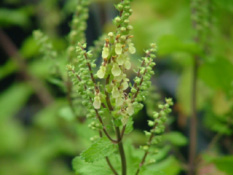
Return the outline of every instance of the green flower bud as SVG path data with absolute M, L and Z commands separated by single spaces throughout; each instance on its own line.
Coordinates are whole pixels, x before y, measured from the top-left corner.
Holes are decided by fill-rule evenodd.
M 148 120 L 148 124 L 150 127 L 154 126 L 155 122 L 154 121 Z

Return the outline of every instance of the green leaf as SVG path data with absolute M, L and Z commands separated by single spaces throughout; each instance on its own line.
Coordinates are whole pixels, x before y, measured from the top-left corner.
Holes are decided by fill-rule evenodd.
M 171 156 L 161 162 L 155 163 L 143 168 L 141 173 L 140 175 L 158 174 L 161 175 L 176 175 L 180 172 L 181 168 L 180 164 L 179 164 L 178 160 L 175 159 L 174 156 Z
M 184 146 L 186 145 L 188 141 L 186 137 L 182 134 L 179 132 L 171 132 L 164 134 L 164 137 L 163 135 L 164 140 L 171 142 L 173 145 L 180 146 Z
M 69 121 L 74 121 L 75 117 L 70 107 L 68 106 L 67 106 L 63 107 L 63 108 L 59 110 L 59 113 L 60 117 L 61 117 L 66 120 Z
M 161 55 L 165 55 L 176 52 L 180 52 L 195 53 L 199 53 L 200 51 L 200 50 L 196 44 L 192 42 L 188 43 L 182 42 L 177 36 L 173 35 L 164 35 L 158 40 L 159 49 L 158 53 Z
M 219 170 L 220 170 L 228 174 L 229 175 L 233 175 L 233 157 L 232 155 L 230 156 L 219 157 L 213 160 L 213 162 Z
M 96 162 L 92 163 L 85 162 L 85 161 L 80 158 L 82 157 L 76 157 L 72 162 L 72 166 L 76 173 L 79 174 L 79 173 L 85 175 L 111 175 L 112 173 L 111 169 L 108 166 L 105 160 L 100 160 Z
M 232 72 L 233 68 L 233 64 L 231 62 L 224 58 L 216 58 L 214 61 L 210 62 L 206 62 L 206 63 L 201 65 L 199 69 L 199 77 L 210 87 L 216 90 L 221 89 L 228 93 L 229 94 L 232 89 L 233 78 L 233 74 Z
M 23 11 L 25 10 L 20 9 L 10 10 L 12 9 L 1 8 L 0 11 L 0 26 L 2 26 L 17 25 L 23 27 L 27 26 L 30 22 L 27 12 Z
M 81 153 L 81 158 L 85 160 L 87 162 L 93 162 L 101 159 L 112 154 L 116 149 L 116 145 L 111 142 L 106 138 L 101 138 L 96 142 L 92 144 L 89 148 Z
M 27 38 L 24 41 L 20 50 L 20 54 L 21 53 L 23 57 L 27 58 L 31 57 L 35 55 L 39 52 L 39 47 L 36 42 L 34 38 L 31 36 Z
M 26 102 L 30 96 L 32 92 L 32 90 L 28 85 L 24 84 L 14 84 L 16 85 L 12 85 L 11 87 L 1 94 L 0 99 L 0 110 L 1 108 L 0 116 L 0 120 L 4 118 L 6 118 L 10 117 L 16 113 L 16 112 L 22 108 L 22 107 Z
M 12 61 L 10 60 L 8 61 L 4 64 L 4 65 L 0 67 L 0 80 L 4 78 L 14 72 L 17 68 L 16 64 Z
M 125 133 L 125 134 L 129 134 L 132 130 L 133 132 L 133 123 L 134 123 L 132 119 L 133 118 L 129 118 L 129 119 L 126 126 Z

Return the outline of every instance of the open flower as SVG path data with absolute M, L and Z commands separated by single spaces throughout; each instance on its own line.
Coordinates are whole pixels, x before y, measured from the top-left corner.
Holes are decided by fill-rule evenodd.
M 101 105 L 101 101 L 100 96 L 99 94 L 96 94 L 96 97 L 95 95 L 93 105 L 95 109 L 100 109 Z
M 119 55 L 122 53 L 122 44 L 121 43 L 117 43 L 115 47 L 115 52 L 118 56 Z
M 133 43 L 130 43 L 129 46 L 129 51 L 132 55 L 133 54 L 137 51 L 136 50 Z
M 107 58 L 109 55 L 109 48 L 108 47 L 104 47 L 102 53 L 102 58 Z
M 114 76 L 119 76 L 121 74 L 121 70 L 118 64 L 114 64 L 111 71 Z
M 101 66 L 97 73 L 97 75 L 100 79 L 104 78 L 106 70 L 106 67 L 105 66 Z

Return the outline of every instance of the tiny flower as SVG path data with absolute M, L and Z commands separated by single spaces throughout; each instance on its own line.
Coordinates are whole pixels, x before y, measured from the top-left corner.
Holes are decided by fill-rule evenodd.
M 124 100 L 120 97 L 118 98 L 116 98 L 115 101 L 115 105 L 117 106 L 121 106 L 123 104 Z
M 116 60 L 119 65 L 123 65 L 125 61 L 126 56 L 123 54 L 121 55 L 119 55 L 117 59 L 118 60 Z
M 134 109 L 132 105 L 131 104 L 127 107 L 126 112 L 129 114 L 127 115 L 131 115 L 130 116 L 134 114 Z
M 119 76 L 121 74 L 121 70 L 119 66 L 116 64 L 114 64 L 111 71 L 114 76 Z
M 128 88 L 128 82 L 126 81 L 125 80 L 122 84 L 122 89 L 125 90 Z
M 101 66 L 97 73 L 97 75 L 100 79 L 104 78 L 105 73 L 106 71 L 106 67 L 105 66 Z
M 94 100 L 93 105 L 95 109 L 100 109 L 101 103 L 100 96 L 98 95 L 97 94 L 94 98 Z
M 133 54 L 137 51 L 136 50 L 133 43 L 130 43 L 129 46 L 129 51 L 132 55 Z
M 115 47 L 115 51 L 117 55 L 120 55 L 122 52 L 122 44 L 118 43 L 117 43 Z
M 102 52 L 102 56 L 103 58 L 107 58 L 109 55 L 109 48 L 108 47 L 104 47 Z
M 131 63 L 128 59 L 124 64 L 125 69 L 129 70 L 131 67 Z
M 115 98 L 120 97 L 120 93 L 117 87 L 114 86 L 112 90 L 112 94 L 113 98 Z

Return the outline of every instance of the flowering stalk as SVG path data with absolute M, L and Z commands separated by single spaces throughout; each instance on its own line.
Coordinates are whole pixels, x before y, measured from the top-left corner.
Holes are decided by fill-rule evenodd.
M 117 144 L 119 153 L 121 160 L 121 175 L 127 175 L 127 169 L 126 158 L 123 143 L 123 139 L 126 127 L 129 123 L 129 119 L 137 112 L 142 109 L 143 105 L 142 103 L 148 94 L 148 90 L 151 85 L 150 77 L 154 74 L 153 70 L 155 54 L 157 47 L 155 44 L 151 44 L 150 49 L 145 51 L 145 57 L 140 58 L 141 64 L 135 77 L 133 87 L 129 82 L 130 80 L 127 76 L 127 71 L 131 69 L 131 65 L 130 56 L 136 53 L 136 49 L 132 41 L 133 35 L 129 34 L 133 28 L 129 23 L 129 18 L 132 13 L 132 10 L 130 6 L 130 0 L 123 0 L 115 6 L 119 12 L 119 16 L 114 19 L 114 23 L 116 26 L 116 31 L 108 33 L 104 40 L 102 39 L 96 44 L 96 48 L 87 49 L 84 40 L 79 42 L 76 46 L 76 54 L 72 53 L 72 61 L 67 67 L 68 72 L 75 88 L 74 88 L 82 98 L 83 104 L 87 110 L 87 117 L 92 118 L 94 122 L 89 127 L 99 132 L 99 136 L 102 137 L 106 136 L 113 144 Z M 172 103 L 171 100 L 167 100 L 167 104 L 161 109 L 161 120 L 158 119 L 154 122 L 161 122 L 154 126 L 151 132 L 158 132 L 158 128 L 161 129 L 165 121 L 164 116 L 169 111 L 169 107 Z M 94 72 L 96 65 L 96 52 L 99 52 L 99 47 L 102 42 L 101 41 L 104 41 L 101 54 L 102 60 L 101 64 L 96 73 Z M 115 140 L 108 130 L 105 125 L 106 120 L 110 120 L 114 129 L 116 136 Z M 106 160 L 113 173 L 117 175 L 117 173 L 111 164 L 107 156 Z M 152 142 L 152 137 L 148 143 Z M 143 164 L 146 158 L 143 158 Z M 69 49 L 71 52 L 73 49 Z

